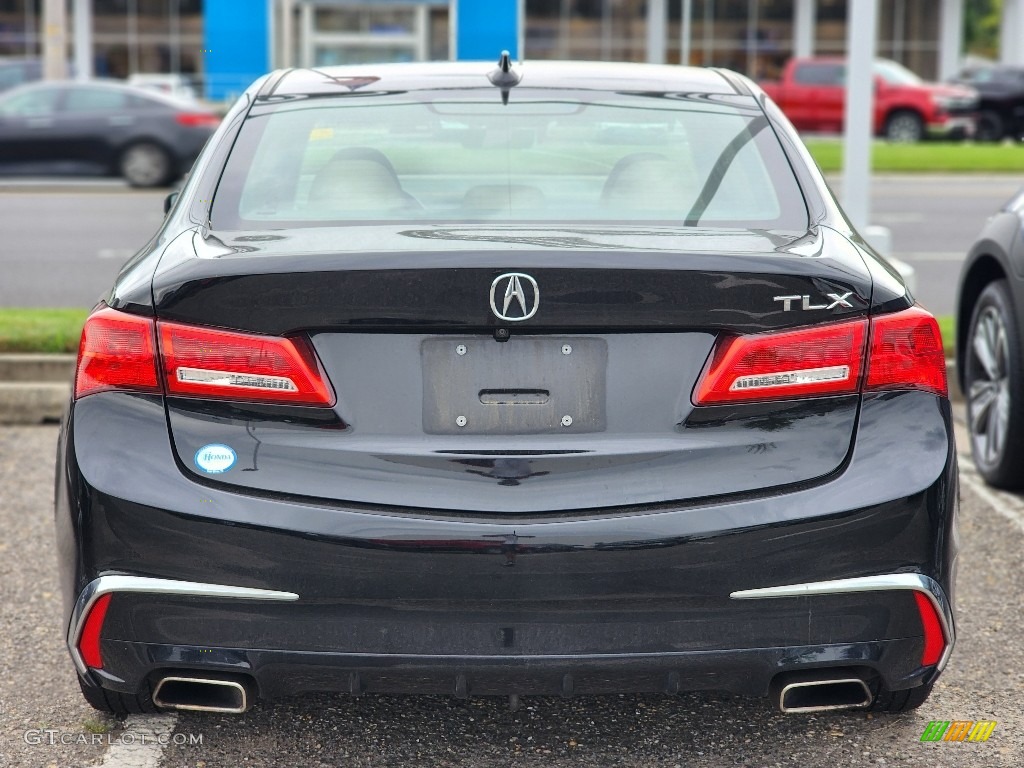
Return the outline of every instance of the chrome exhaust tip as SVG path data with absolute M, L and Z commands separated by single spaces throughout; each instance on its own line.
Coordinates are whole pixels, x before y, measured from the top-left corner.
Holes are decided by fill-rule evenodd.
M 156 683 L 153 693 L 153 702 L 158 707 L 168 709 L 238 714 L 247 711 L 253 698 L 250 686 L 240 681 L 207 677 L 167 676 L 162 678 Z
M 815 672 L 801 673 L 797 675 L 783 676 L 772 683 L 772 697 L 778 709 L 784 713 L 806 713 L 858 709 L 870 706 L 874 699 L 874 695 L 865 680 L 848 672 L 834 673 L 830 674 L 826 669 Z

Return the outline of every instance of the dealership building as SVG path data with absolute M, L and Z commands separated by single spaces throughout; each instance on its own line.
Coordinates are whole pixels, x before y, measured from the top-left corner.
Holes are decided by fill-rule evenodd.
M 791 55 L 845 54 L 847 0 L 450 0 L 90 0 L 69 0 L 69 28 L 75 7 L 87 4 L 91 10 L 92 68 L 99 76 L 124 77 L 137 72 L 183 73 L 202 82 L 209 98 L 229 98 L 262 72 L 280 66 L 323 66 L 336 64 L 474 58 L 481 45 L 488 48 L 498 21 L 517 30 L 517 38 L 504 45 L 527 59 L 574 59 L 665 62 L 728 67 L 761 79 L 774 77 Z M 878 54 L 900 61 L 926 78 L 943 79 L 955 73 L 961 63 L 964 0 L 879 0 Z M 41 0 L 0 0 L 0 56 L 39 56 L 41 47 Z M 1024 64 L 1024 0 L 1003 0 L 999 58 L 1007 63 Z

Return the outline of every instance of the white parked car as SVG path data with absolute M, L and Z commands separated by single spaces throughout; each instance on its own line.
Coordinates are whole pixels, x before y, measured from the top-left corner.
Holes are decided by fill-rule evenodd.
M 166 94 L 180 98 L 195 100 L 199 97 L 191 80 L 186 76 L 178 74 L 156 73 L 136 73 L 128 77 L 127 81 L 130 85 L 159 91 Z

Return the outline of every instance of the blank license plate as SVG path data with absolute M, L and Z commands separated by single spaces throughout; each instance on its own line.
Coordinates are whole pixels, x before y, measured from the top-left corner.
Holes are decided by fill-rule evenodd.
M 607 344 L 600 338 L 512 337 L 508 342 L 497 342 L 489 337 L 476 336 L 464 338 L 450 337 L 425 339 L 421 348 L 423 371 L 423 430 L 429 434 L 502 434 L 581 433 L 605 430 Z

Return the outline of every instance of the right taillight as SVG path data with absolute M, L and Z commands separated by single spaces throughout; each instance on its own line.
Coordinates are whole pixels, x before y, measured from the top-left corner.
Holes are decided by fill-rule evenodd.
M 915 306 L 902 311 L 874 317 L 871 322 L 871 333 L 865 390 L 900 389 L 920 389 L 948 397 L 945 358 L 940 330 L 934 317 L 922 308 Z
M 947 396 L 945 361 L 941 336 L 936 319 L 922 308 L 915 306 L 902 311 L 879 316 L 778 332 L 723 337 L 717 344 L 694 390 L 693 401 L 696 406 L 813 397 L 892 389 L 917 389 Z
M 867 326 L 866 319 L 786 331 L 729 337 L 719 343 L 695 391 L 694 402 L 699 405 L 856 393 L 859 385 Z

